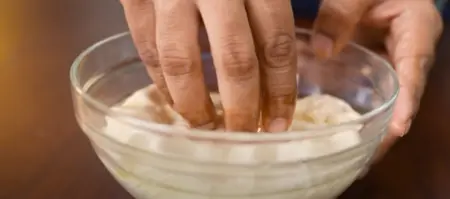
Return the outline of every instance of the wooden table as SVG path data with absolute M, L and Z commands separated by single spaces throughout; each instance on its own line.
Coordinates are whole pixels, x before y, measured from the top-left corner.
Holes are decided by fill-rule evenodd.
M 131 196 L 120 187 L 103 167 L 93 152 L 87 140 L 75 122 L 72 106 L 68 76 L 69 66 L 78 53 L 94 42 L 112 34 L 127 30 L 118 1 L 106 0 L 45 0 L 37 1 L 1 1 L 0 6 L 0 153 L 0 199 L 131 199 Z M 444 54 L 450 49 L 450 28 L 447 28 L 440 43 L 436 65 L 431 74 L 420 112 L 412 127 L 410 134 L 395 146 L 380 164 L 376 165 L 366 178 L 354 184 L 341 198 L 348 199 L 450 199 L 450 77 L 450 57 Z

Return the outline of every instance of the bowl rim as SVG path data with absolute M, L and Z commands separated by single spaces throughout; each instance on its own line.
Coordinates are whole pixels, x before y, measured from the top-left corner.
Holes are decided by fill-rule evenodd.
M 364 114 L 360 118 L 336 125 L 332 125 L 301 131 L 294 131 L 275 133 L 259 133 L 237 132 L 221 132 L 219 133 L 212 131 L 197 129 L 178 129 L 170 125 L 154 123 L 140 119 L 134 118 L 130 115 L 128 116 L 122 112 L 119 112 L 95 99 L 84 91 L 83 87 L 78 80 L 78 76 L 77 71 L 87 57 L 93 52 L 104 45 L 110 42 L 130 35 L 129 31 L 125 31 L 108 37 L 97 42 L 90 46 L 77 56 L 70 69 L 70 80 L 72 88 L 81 98 L 86 103 L 103 113 L 108 117 L 116 119 L 135 128 L 157 134 L 161 136 L 177 136 L 193 140 L 204 141 L 228 141 L 236 144 L 243 143 L 258 143 L 283 142 L 321 137 L 332 135 L 336 129 L 359 125 L 383 112 L 393 105 L 399 93 L 399 80 L 393 67 L 388 61 L 377 54 L 366 48 L 353 42 L 348 43 L 351 47 L 363 52 L 381 63 L 389 72 L 389 74 L 393 80 L 393 86 L 395 90 L 391 96 L 381 105 Z M 380 135 L 381 131 L 358 145 L 347 148 L 333 154 L 343 153 L 371 141 Z M 148 151 L 125 144 L 106 134 L 95 132 L 107 138 L 117 144 L 148 152 Z M 295 27 L 295 34 L 312 35 L 313 30 Z M 310 159 L 317 159 L 316 156 Z M 130 118 L 135 121 L 130 122 Z

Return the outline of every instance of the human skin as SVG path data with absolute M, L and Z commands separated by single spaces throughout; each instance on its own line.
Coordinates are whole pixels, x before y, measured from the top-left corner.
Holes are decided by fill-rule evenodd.
M 193 127 L 213 128 L 216 115 L 205 85 L 201 67 L 200 49 L 198 43 L 198 29 L 202 19 L 209 37 L 219 83 L 220 96 L 223 103 L 225 126 L 227 131 L 255 132 L 258 127 L 261 111 L 264 130 L 270 132 L 285 131 L 291 123 L 295 105 L 296 91 L 296 57 L 294 39 L 294 18 L 289 0 L 121 0 L 132 36 L 141 57 L 155 83 L 175 109 L 190 122 Z M 406 134 L 418 109 L 428 73 L 434 56 L 434 48 L 442 30 L 442 20 L 432 0 L 323 0 L 318 15 L 313 25 L 314 34 L 312 38 L 311 45 L 317 55 L 325 59 L 337 54 L 345 46 L 348 41 L 354 39 L 368 46 L 382 44 L 388 59 L 392 62 L 399 77 L 400 89 L 388 135 L 379 150 L 380 156 L 400 137 Z

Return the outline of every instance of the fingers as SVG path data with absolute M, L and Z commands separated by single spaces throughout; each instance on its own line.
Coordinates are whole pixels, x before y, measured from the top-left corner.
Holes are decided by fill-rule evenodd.
M 198 6 L 207 30 L 219 82 L 219 89 L 224 109 L 225 128 L 229 131 L 243 131 L 254 132 L 258 129 L 260 93 L 258 60 L 256 55 L 252 36 L 243 0 L 197 0 Z
M 154 6 L 152 0 L 122 0 L 121 2 L 123 6 L 126 19 L 134 42 L 138 52 L 142 60 L 145 65 L 150 76 L 154 84 L 156 84 L 165 97 L 168 102 L 172 103 L 171 97 L 167 88 L 163 74 L 159 64 L 158 56 L 155 39 L 156 33 L 156 24 L 154 12 Z
M 395 105 L 393 117 L 391 125 L 391 133 L 397 136 L 403 136 L 409 129 L 412 120 L 418 109 L 425 85 L 427 76 L 434 54 L 435 45 L 442 30 L 442 21 L 438 12 L 431 1 L 401 1 L 395 1 L 387 2 L 378 6 L 369 13 L 367 17 L 376 24 L 381 25 L 390 23 L 390 32 L 386 41 L 387 49 L 393 61 L 399 78 L 400 88 L 400 92 Z
M 153 101 L 156 106 L 150 108 L 154 113 L 155 117 L 152 118 L 158 123 L 168 124 L 172 124 L 176 121 L 175 120 L 172 116 L 169 111 L 166 107 L 167 103 L 163 95 L 158 88 L 154 86 L 150 86 L 148 92 L 148 97 Z
M 290 0 L 280 0 L 276 1 L 270 0 L 247 0 L 247 10 L 256 45 L 257 52 L 261 71 L 262 105 L 262 111 L 263 127 L 265 131 L 274 132 L 286 131 L 290 125 L 295 107 L 295 101 L 297 92 L 296 85 L 296 64 L 295 41 L 295 29 L 294 20 Z
M 167 85 L 173 100 L 174 109 L 190 122 L 193 127 L 205 126 L 213 124 L 215 120 L 215 111 L 204 83 L 204 77 L 202 71 L 200 52 L 198 45 L 198 16 L 196 8 L 192 1 L 180 0 L 154 0 L 156 13 L 157 25 L 156 40 L 157 38 L 157 46 L 161 67 L 165 77 Z
M 403 57 L 422 56 L 433 56 L 435 45 L 442 31 L 442 20 L 438 11 L 432 1 L 423 0 L 417 1 L 398 0 L 396 1 L 387 1 L 378 5 L 367 14 L 364 21 L 368 21 L 372 22 L 372 25 L 382 28 L 389 28 L 389 34 L 386 43 L 386 47 L 394 61 Z
M 422 96 L 426 81 L 427 72 L 423 70 L 429 63 L 428 58 L 424 57 L 405 57 L 395 62 L 397 74 L 399 79 L 400 89 L 399 95 L 395 104 L 393 116 L 389 132 L 397 136 L 401 136 L 405 135 L 408 131 L 410 127 L 412 121 L 419 107 L 420 103 L 421 96 Z
M 314 34 L 311 41 L 311 45 L 318 55 L 323 58 L 328 58 L 339 52 L 347 43 L 351 38 L 356 27 L 362 16 L 373 3 L 376 0 L 323 0 L 313 27 L 314 31 Z

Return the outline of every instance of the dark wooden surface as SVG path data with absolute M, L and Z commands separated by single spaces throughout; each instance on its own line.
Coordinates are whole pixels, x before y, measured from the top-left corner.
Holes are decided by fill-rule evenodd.
M 20 1 L 0 1 L 0 8 L 0 199 L 131 199 L 131 196 L 120 187 L 103 167 L 91 149 L 87 140 L 76 124 L 73 114 L 68 75 L 69 66 L 78 53 L 97 40 L 126 29 L 118 1 L 106 0 L 43 0 L 39 1 L 24 0 Z M 395 146 L 380 164 L 376 165 L 366 178 L 354 184 L 341 198 L 348 199 L 450 199 L 450 57 L 444 54 L 450 50 L 450 28 L 447 28 L 440 43 L 436 65 L 431 74 L 420 112 L 412 127 L 410 134 Z

